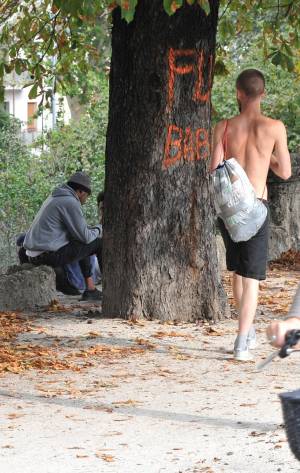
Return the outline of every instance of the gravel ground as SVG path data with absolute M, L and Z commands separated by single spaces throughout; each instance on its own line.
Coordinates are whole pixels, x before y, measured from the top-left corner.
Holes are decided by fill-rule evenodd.
M 192 324 L 162 324 L 156 321 L 129 322 L 119 319 L 102 319 L 98 307 L 84 303 L 78 304 L 76 298 L 60 298 L 60 303 L 66 304 L 66 311 L 28 314 L 33 330 L 19 335 L 19 343 L 53 348 L 61 358 L 78 370 L 28 370 L 18 374 L 8 373 L 0 378 L 0 472 L 5 473 L 160 473 L 250 473 L 299 472 L 300 468 L 289 449 L 285 433 L 278 394 L 300 387 L 300 360 L 295 355 L 283 360 L 277 359 L 261 372 L 257 371 L 257 363 L 272 350 L 265 340 L 264 331 L 267 321 L 275 315 L 265 306 L 259 306 L 257 322 L 258 344 L 255 363 L 237 363 L 230 352 L 235 336 L 236 320 L 226 320 L 213 326 Z M 268 295 L 278 293 L 278 289 L 286 284 L 290 294 L 295 290 L 294 276 L 286 275 L 268 280 Z

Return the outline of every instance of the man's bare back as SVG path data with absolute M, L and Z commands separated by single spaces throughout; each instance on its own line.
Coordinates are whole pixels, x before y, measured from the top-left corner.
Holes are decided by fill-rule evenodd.
M 287 178 L 290 174 L 290 158 L 287 146 L 287 140 L 285 128 L 281 121 L 271 119 L 259 113 L 249 113 L 245 112 L 228 120 L 228 124 L 226 134 L 226 159 L 234 157 L 245 170 L 256 192 L 258 197 L 267 199 L 266 178 L 270 167 L 279 177 Z M 214 132 L 213 152 L 211 163 L 211 170 L 215 169 L 220 162 L 223 155 L 223 149 L 222 142 L 226 126 L 227 120 L 223 120 L 216 125 Z

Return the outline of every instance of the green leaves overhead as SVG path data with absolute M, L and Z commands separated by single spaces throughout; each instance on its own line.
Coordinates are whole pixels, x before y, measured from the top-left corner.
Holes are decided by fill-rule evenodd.
M 205 11 L 206 15 L 209 15 L 210 11 L 210 4 L 208 0 L 198 0 L 198 2 L 202 9 Z
M 135 9 L 138 2 L 138 0 L 119 0 L 121 1 L 117 2 L 121 9 L 122 18 L 126 20 L 128 23 L 132 21 L 135 13 Z
M 84 8 L 88 2 L 86 2 L 83 0 L 74 0 L 70 1 L 60 0 L 54 0 L 52 6 L 52 12 L 56 14 L 56 11 L 60 10 L 64 13 L 73 15 L 74 16 L 81 14 L 83 14 L 84 10 Z
M 64 94 L 67 90 L 84 96 L 85 78 L 89 70 L 98 75 L 103 68 L 108 68 L 110 55 L 110 13 L 116 8 L 120 8 L 122 17 L 128 23 L 133 20 L 137 6 L 141 5 L 141 0 L 25 0 L 21 2 L 14 0 L 1 0 L 0 5 L 0 94 L 4 95 L 2 84 L 4 74 L 14 71 L 18 74 L 27 72 L 36 86 L 31 94 L 45 94 L 54 81 Z M 257 47 L 263 51 L 265 59 L 290 71 L 300 71 L 300 43 L 298 31 L 300 31 L 300 1 L 265 0 L 220 0 L 218 33 L 217 62 L 217 72 L 226 73 L 226 57 L 230 54 L 237 58 L 246 48 L 250 35 L 257 36 Z M 209 15 L 211 5 L 217 6 L 219 0 L 160 0 L 168 15 L 174 15 L 181 8 L 189 5 L 194 7 L 198 5 Z
M 38 85 L 36 82 L 32 87 L 30 91 L 28 96 L 30 100 L 31 99 L 36 98 L 38 94 Z
M 172 15 L 182 6 L 183 2 L 183 0 L 163 0 L 163 4 L 165 11 L 169 14 L 167 15 Z
M 257 39 L 257 47 L 263 49 L 265 61 L 270 60 L 273 64 L 278 65 L 290 71 L 294 70 L 299 60 L 299 50 L 300 46 L 298 32 L 300 29 L 300 2 L 296 1 L 270 0 L 266 0 L 262 2 L 258 0 L 221 0 L 219 14 L 218 36 L 219 44 L 218 52 L 221 57 L 228 55 L 228 48 L 234 37 L 238 45 L 245 44 L 247 38 L 249 42 L 254 35 Z M 239 55 L 238 49 L 233 47 L 235 56 Z
M 109 24 L 107 7 L 109 2 L 105 0 L 29 0 L 18 2 L 14 0 L 3 0 L 0 5 L 0 42 L 3 46 L 0 50 L 0 85 L 3 80 L 4 69 L 6 74 L 14 71 L 19 75 L 26 73 L 25 82 L 28 83 L 31 75 L 35 87 L 31 91 L 31 98 L 41 95 L 49 102 L 50 95 L 46 92 L 55 83 L 60 90 L 66 93 L 66 88 L 72 88 L 73 92 L 83 95 L 86 84 L 86 75 L 89 70 L 93 70 L 99 74 L 108 63 L 110 52 Z
M 291 73 L 294 69 L 294 64 L 292 55 L 288 54 L 285 53 L 280 50 L 276 50 L 275 48 L 272 48 L 272 52 L 270 53 L 269 57 L 271 60 L 272 64 L 281 66 L 282 68 L 287 69 Z
M 183 6 L 184 2 L 184 0 L 163 0 L 163 5 L 165 10 L 170 16 L 174 14 L 179 8 Z M 207 15 L 210 13 L 210 7 L 209 0 L 185 0 L 187 4 L 192 5 L 196 3 L 204 10 Z

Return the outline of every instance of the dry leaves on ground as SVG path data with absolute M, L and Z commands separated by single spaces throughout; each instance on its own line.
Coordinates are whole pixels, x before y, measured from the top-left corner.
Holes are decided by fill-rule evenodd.
M 218 330 L 211 326 L 207 326 L 209 327 L 205 327 L 205 335 L 214 336 L 224 336 L 224 331 L 222 331 Z
M 281 254 L 279 258 L 275 260 L 270 263 L 270 268 L 273 269 L 283 269 L 296 270 L 300 270 L 300 252 L 293 249 L 291 249 Z
M 95 345 L 79 350 L 75 347 L 70 347 L 66 350 L 63 339 L 57 338 L 55 345 L 49 346 L 41 346 L 37 344 L 27 343 L 23 342 L 22 344 L 17 342 L 18 335 L 28 332 L 33 332 L 44 333 L 39 327 L 33 326 L 20 314 L 13 312 L 4 312 L 0 314 L 0 374 L 7 372 L 18 374 L 31 369 L 36 369 L 46 371 L 69 370 L 76 371 L 80 371 L 84 368 L 92 366 L 95 360 L 100 358 L 104 362 L 145 353 L 146 348 L 150 348 L 150 344 L 142 347 L 138 344 L 130 347 L 124 347 L 100 345 Z M 87 339 L 102 336 L 97 332 L 89 332 Z M 43 344 L 47 338 L 46 333 Z
M 96 452 L 96 457 L 101 459 L 105 461 L 106 462 L 114 462 L 115 460 L 115 459 L 112 455 L 104 454 L 100 453 L 102 452 Z
M 291 250 L 283 254 L 281 258 L 275 262 L 270 263 L 270 270 L 267 275 L 267 280 L 260 283 L 259 304 L 272 312 L 276 314 L 286 314 L 288 311 L 292 302 L 294 294 L 300 280 L 300 272 L 297 272 L 296 267 L 296 263 L 299 262 L 298 270 L 300 267 L 300 252 L 294 252 Z M 225 271 L 222 277 L 224 287 L 226 291 L 229 303 L 231 307 L 235 307 L 232 291 L 231 280 L 231 276 L 229 272 Z
M 139 345 L 144 346 L 149 349 L 156 349 L 157 346 L 149 341 L 149 340 L 138 337 L 133 341 Z
M 31 327 L 28 322 L 26 322 L 25 318 L 19 314 L 14 312 L 0 312 L 0 336 L 1 344 L 4 342 L 8 342 L 13 339 L 15 339 L 18 334 L 31 331 Z
M 129 400 L 122 401 L 118 401 L 112 402 L 113 405 L 120 406 L 132 406 L 132 407 L 136 406 L 142 402 L 134 400 L 130 399 L 127 399 Z
M 178 337 L 186 339 L 191 339 L 195 338 L 191 335 L 180 333 L 173 331 L 169 332 L 159 331 L 151 335 L 151 337 L 161 339 L 161 338 L 172 337 Z

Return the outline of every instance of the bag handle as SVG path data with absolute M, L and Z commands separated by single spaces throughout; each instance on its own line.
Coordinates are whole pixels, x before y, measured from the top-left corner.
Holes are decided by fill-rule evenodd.
M 222 142 L 223 158 L 221 154 L 220 159 L 218 166 L 221 165 L 222 161 L 226 161 L 227 149 L 227 136 L 228 120 L 226 120 L 225 128 L 223 134 L 222 138 Z
M 267 186 L 267 184 L 266 182 L 262 193 L 261 201 L 262 199 L 263 201 L 263 197 Z
M 226 159 L 227 154 L 228 140 L 227 134 L 228 128 L 228 120 L 227 118 L 224 131 L 222 140 L 222 144 L 224 153 L 223 158 L 224 162 Z

